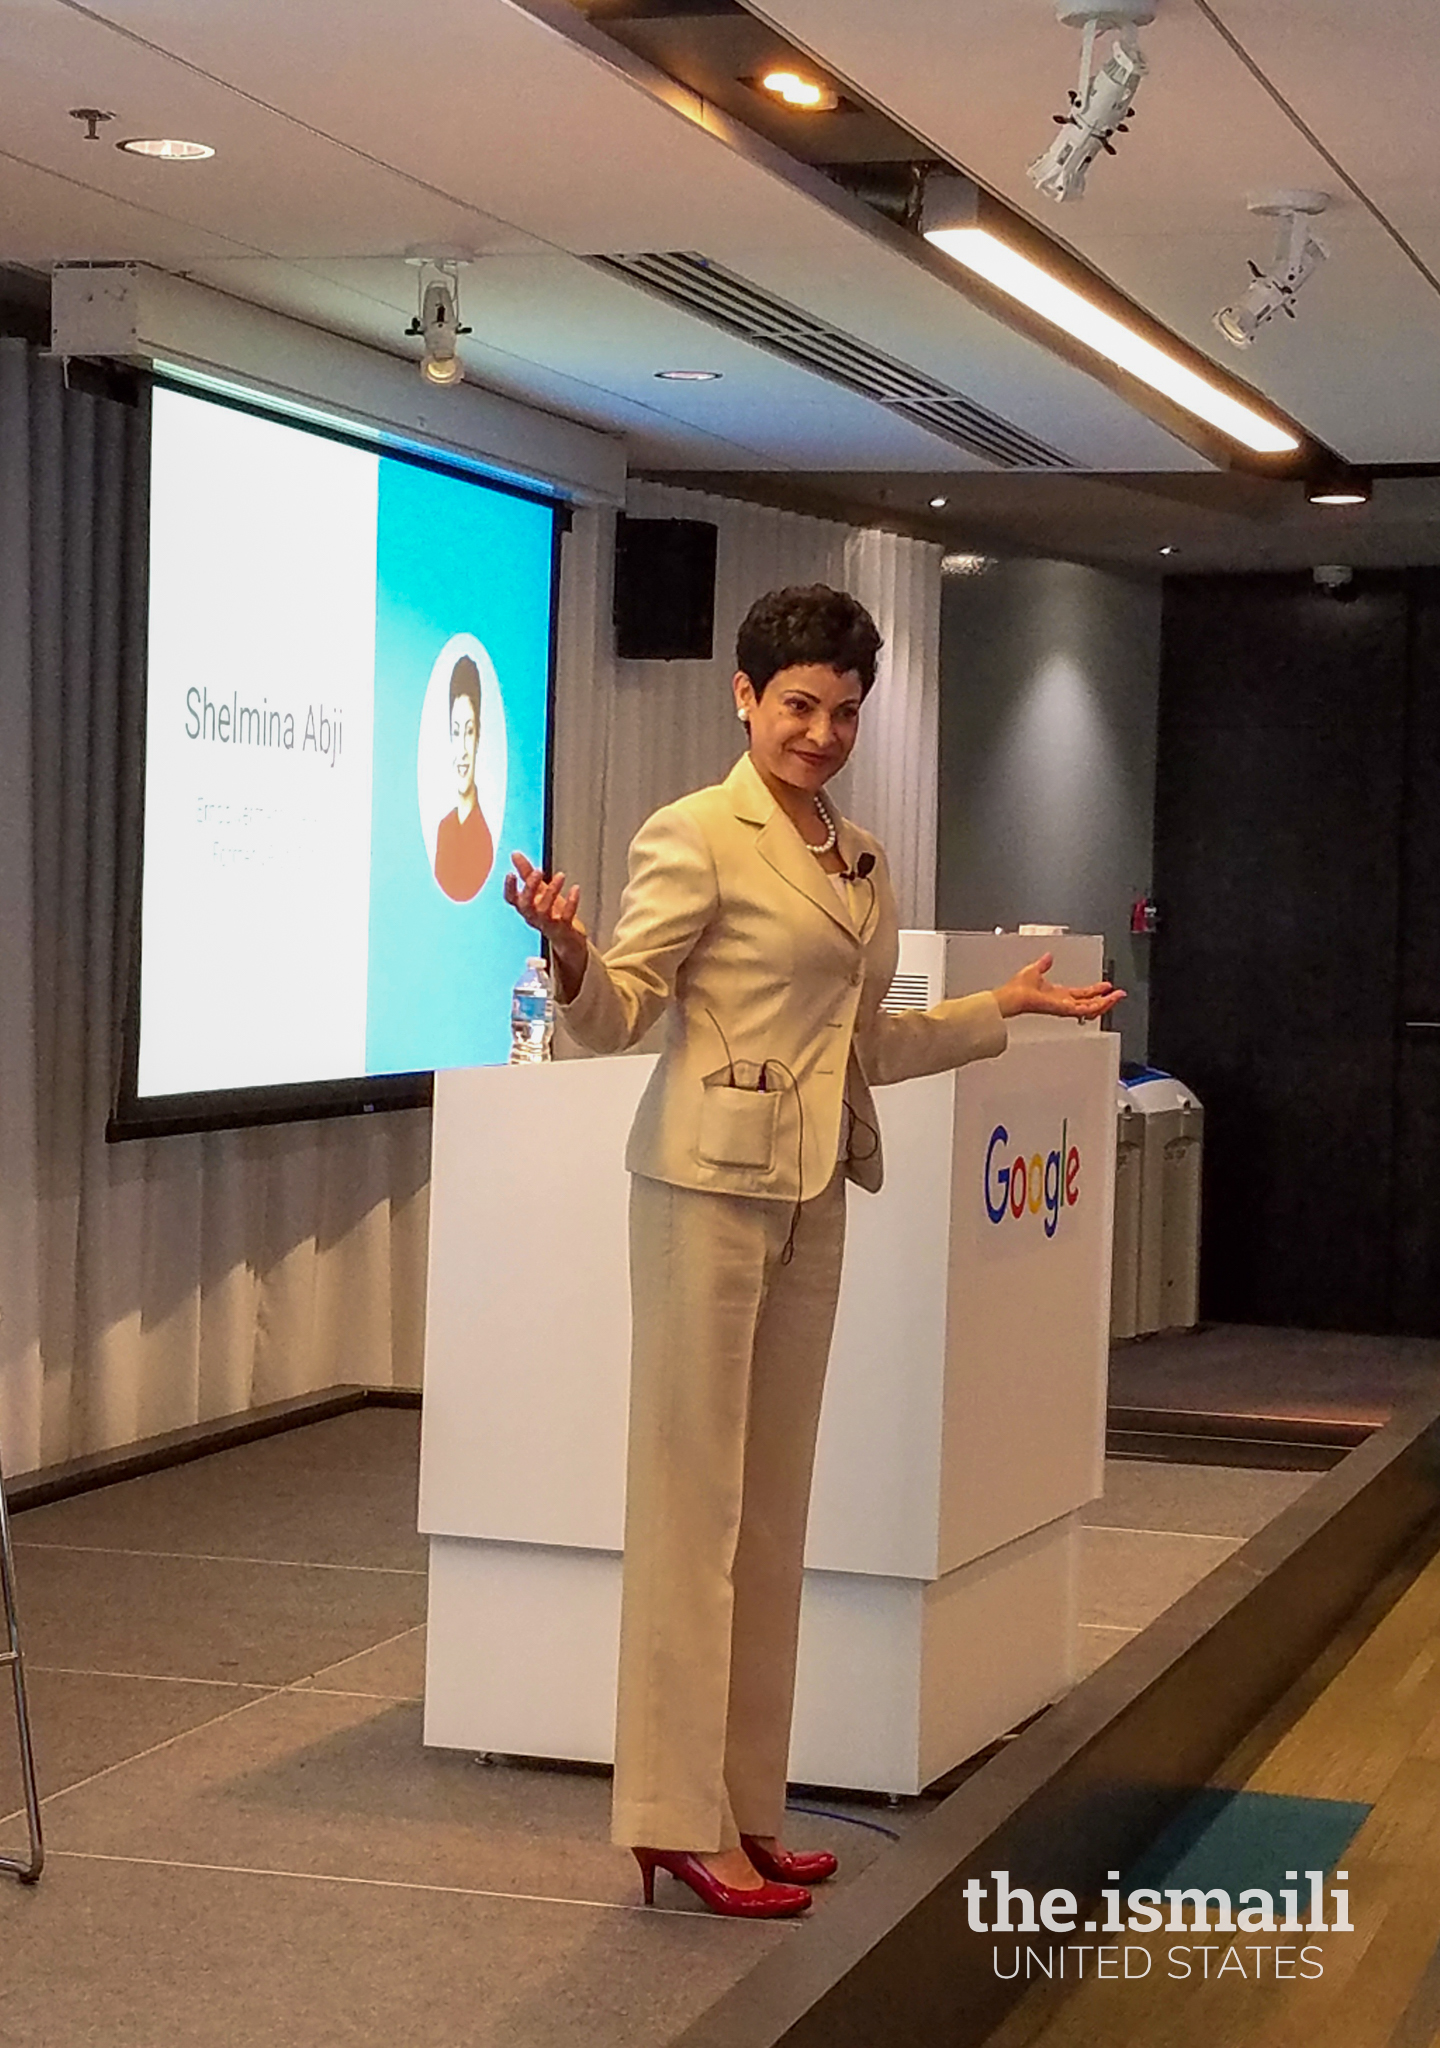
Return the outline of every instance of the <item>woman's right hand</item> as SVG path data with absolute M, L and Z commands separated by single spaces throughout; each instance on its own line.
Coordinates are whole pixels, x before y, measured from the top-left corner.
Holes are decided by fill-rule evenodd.
M 548 878 L 519 851 L 512 855 L 514 872 L 505 876 L 503 892 L 506 901 L 515 907 L 524 920 L 546 940 L 556 972 L 558 996 L 563 1003 L 572 1002 L 579 991 L 588 954 L 587 935 L 577 915 L 580 898 L 578 885 L 565 892 L 563 871 Z

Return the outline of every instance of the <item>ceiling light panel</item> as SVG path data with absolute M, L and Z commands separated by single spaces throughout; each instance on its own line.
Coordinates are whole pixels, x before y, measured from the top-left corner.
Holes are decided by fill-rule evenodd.
M 128 123 L 139 106 L 219 146 L 224 177 L 155 177 L 67 131 L 65 147 L 108 162 L 108 185 L 132 192 L 142 177 L 153 210 L 186 193 L 183 222 L 9 166 L 0 177 L 25 260 L 113 255 L 187 268 L 204 263 L 212 282 L 389 347 L 394 329 L 384 280 L 400 268 L 383 253 L 417 245 L 468 245 L 516 276 L 514 332 L 496 337 L 487 298 L 488 371 L 513 393 L 628 427 L 626 391 L 655 367 L 705 356 L 695 339 L 617 320 L 617 334 L 578 335 L 550 297 L 532 319 L 533 271 L 560 260 L 528 237 L 581 251 L 709 247 L 737 275 L 750 275 L 896 362 L 921 366 L 931 382 L 899 421 L 913 442 L 886 441 L 886 421 L 814 384 L 767 421 L 762 442 L 778 460 L 896 462 L 934 469 L 933 428 L 956 447 L 978 445 L 976 409 L 1041 445 L 1008 450 L 1023 465 L 1056 454 L 1090 467 L 1196 468 L 1202 458 L 1058 356 L 1022 343 L 970 302 L 638 88 L 619 68 L 567 43 L 554 24 L 493 0 L 444 5 L 420 39 L 386 0 L 356 0 L 347 19 L 366 66 L 338 66 L 312 13 L 275 0 L 185 10 L 163 0 L 135 0 L 127 21 L 175 57 L 117 40 L 85 15 L 49 8 L 44 31 L 0 79 L 0 104 L 10 145 L 45 163 L 43 76 L 102 75 Z M 427 120 L 437 74 L 450 80 L 464 119 Z M 605 181 L 575 179 L 576 153 L 607 162 Z M 352 262 L 353 284 L 337 297 L 322 273 Z M 740 442 L 756 438 L 755 422 L 732 410 L 726 429 Z M 849 134 L 869 117 L 846 109 L 830 126 Z M 712 394 L 742 393 L 741 365 L 725 365 L 731 379 Z M 548 118 L 537 127 L 532 110 L 543 96 Z M 825 126 L 785 118 L 808 135 Z
M 948 469 L 973 472 L 988 466 L 871 400 L 722 331 L 591 262 L 554 257 L 491 259 L 483 268 L 483 295 L 467 286 L 466 306 L 480 331 L 462 346 L 470 373 L 489 388 L 622 435 L 637 467 L 812 470 L 842 458 L 868 470 L 903 469 L 926 478 Z M 393 340 L 415 308 L 414 272 L 399 261 L 382 272 L 377 265 L 353 262 L 298 270 L 294 265 L 201 266 L 195 275 L 233 294 L 256 297 L 314 323 L 370 339 L 369 317 L 383 288 L 383 344 L 408 351 L 415 345 Z M 695 385 L 654 379 L 654 367 L 715 367 L 724 376 Z
M 1006 323 L 1042 348 L 1049 347 L 1075 368 L 1103 380 L 1123 400 L 1153 418 L 1167 430 L 1184 436 L 1207 460 L 1226 459 L 1229 447 L 1237 447 L 1272 456 L 1298 451 L 1302 437 L 1264 418 L 1233 390 L 1226 391 L 1223 371 L 1212 379 L 1204 375 L 1186 344 L 1177 340 L 1171 350 L 1166 346 L 1171 340 L 1162 323 L 1136 316 L 1140 333 L 1130 341 L 1105 314 L 1103 280 L 1096 280 L 1102 305 L 1092 308 L 1068 306 L 1057 315 L 1053 292 L 1042 306 L 1034 289 L 1020 292 L 1008 278 L 999 287 L 1015 303 L 1040 316 L 1039 320 L 1010 319 Z M 648 55 L 672 77 L 685 76 L 685 82 L 703 93 L 703 81 L 684 39 L 691 31 L 690 8 L 683 9 L 684 23 L 677 25 L 664 5 L 647 5 L 632 12 L 643 15 L 647 29 L 658 15 L 675 46 L 652 49 Z M 818 165 L 842 186 L 853 186 L 857 173 L 910 169 L 911 190 L 915 189 L 914 173 L 934 151 L 917 133 L 909 133 L 905 158 L 862 167 L 853 160 Z M 1107 21 L 1111 13 L 1132 13 L 1138 21 L 1154 11 L 1147 0 L 1116 1 L 1115 7 L 1103 9 Z M 607 27 L 627 41 L 634 27 L 630 7 L 621 10 L 627 19 L 618 22 L 607 6 L 603 11 Z M 974 303 L 991 317 L 1007 318 L 995 297 L 971 293 Z M 860 198 L 885 213 L 891 209 L 857 187 Z M 726 9 L 724 19 L 729 24 L 737 13 L 744 19 L 743 9 Z M 1108 373 L 1111 367 L 1125 372 L 1123 382 Z M 864 95 L 852 87 L 851 96 L 863 103 Z M 1058 332 L 1052 341 L 1042 321 Z M 694 75 L 683 72 L 685 61 L 690 61 Z M 1095 146 L 1110 147 L 1103 135 Z M 1118 302 L 1123 295 L 1111 292 L 1109 296 Z M 923 37 L 913 49 L 926 47 Z M 1045 237 L 1036 237 L 1045 251 Z M 1078 339 L 1080 348 L 1066 345 Z M 981 274 L 972 262 L 972 274 Z
M 390 168 L 364 147 L 363 126 L 353 148 L 323 132 L 323 125 L 289 113 L 308 60 L 296 50 L 274 60 L 260 96 L 247 98 L 223 81 L 166 54 L 210 22 L 220 29 L 237 18 L 233 0 L 171 13 L 141 0 L 126 12 L 127 36 L 88 13 L 52 5 L 26 9 L 26 33 L 9 39 L 0 71 L 0 122 L 8 154 L 0 171 L 0 202 L 6 218 L 5 257 L 16 262 L 143 260 L 169 268 L 224 255 L 270 254 L 288 258 L 390 252 L 419 242 L 520 251 L 535 242 L 483 213 Z M 67 118 L 71 96 L 58 93 L 57 80 L 104 81 L 103 111 L 117 110 L 94 144 L 86 139 L 86 123 Z M 114 146 L 120 140 L 144 143 L 194 141 L 215 150 L 215 161 L 147 158 Z M 256 0 L 247 32 L 258 37 L 265 0 Z
M 528 232 L 576 252 L 706 247 L 724 263 L 908 363 L 1087 467 L 1193 467 L 1198 457 L 1105 388 L 1037 347 L 1018 348 L 1001 325 L 921 271 L 698 125 L 677 117 L 675 95 L 662 104 L 611 62 L 557 32 L 553 5 L 541 21 L 500 0 L 454 0 L 427 22 L 423 40 L 386 0 L 355 0 L 346 20 L 367 64 L 338 67 L 312 12 L 271 0 L 185 10 L 163 0 L 134 0 L 131 25 L 237 91 L 183 78 L 174 62 L 128 44 L 115 62 L 138 67 L 106 105 L 166 107 L 167 120 L 220 146 L 225 178 L 145 180 L 152 191 L 183 191 L 196 240 L 212 221 L 237 244 L 236 290 L 249 290 L 250 249 L 305 260 L 299 303 L 320 265 L 420 245 L 450 244 L 547 260 Z M 136 215 L 120 254 L 172 265 L 221 255 L 211 242 L 192 251 L 155 216 Z M 100 44 L 114 43 L 84 17 L 56 8 L 58 75 L 96 75 Z M 42 160 L 37 73 L 17 79 L 14 66 L 0 81 L 0 103 L 11 139 L 23 131 L 31 159 Z M 51 230 L 80 202 L 72 187 L 11 210 L 37 258 L 56 253 Z M 618 397 L 634 375 L 685 357 L 651 347 L 608 363 L 587 343 L 587 372 Z M 854 413 L 832 408 L 836 459 L 904 459 Z M 390 345 L 390 316 L 365 283 L 347 305 L 353 331 Z M 450 80 L 464 120 L 429 119 L 437 74 Z M 78 259 L 101 253 L 87 224 L 59 253 Z M 868 132 L 869 115 L 847 109 L 826 127 Z M 606 162 L 605 180 L 575 178 L 576 156 Z M 569 345 L 552 330 L 538 342 L 541 366 Z M 109 151 L 114 180 L 134 190 L 136 169 Z M 488 211 L 446 215 L 447 193 Z M 294 119 L 284 123 L 254 100 L 282 103 Z M 309 317 L 324 320 L 322 285 L 315 284 Z M 809 401 L 816 419 L 827 402 L 818 387 Z M 791 127 L 813 135 L 818 126 L 786 115 Z M 69 147 L 107 155 L 75 135 Z M 547 121 L 536 125 L 532 108 L 543 99 Z M 915 466 L 934 467 L 920 446 Z
M 1096 169 L 1083 203 L 1056 214 L 1024 174 L 1030 135 L 1044 131 L 1051 77 L 1064 77 L 1067 37 L 1046 0 L 884 0 L 764 0 L 767 18 L 845 77 L 860 79 L 886 107 L 1025 213 L 1060 230 L 1079 253 L 1203 352 L 1224 359 L 1230 353 L 1210 326 L 1215 309 L 1233 297 L 1249 256 L 1266 254 L 1236 210 L 1241 197 L 1278 184 L 1334 188 L 1334 175 L 1196 7 L 1169 1 L 1143 36 L 1149 63 L 1132 134 Z M 1216 10 L 1258 64 L 1437 271 L 1440 266 L 1440 186 L 1431 138 L 1439 13 L 1431 0 L 1378 0 L 1361 10 L 1259 0 L 1225 0 Z M 1255 374 L 1279 407 L 1355 461 L 1440 460 L 1440 300 L 1363 208 L 1338 195 L 1324 232 L 1345 283 L 1317 282 L 1316 314 L 1275 333 Z
M 1434 165 L 1435 77 L 1440 58 L 1440 20 L 1432 0 L 1368 0 L 1362 9 L 1277 7 L 1272 0 L 1226 0 L 1216 10 L 1265 73 L 1280 84 L 1291 104 L 1302 109 L 1309 124 L 1394 222 L 1423 246 L 1432 261 L 1438 252 Z

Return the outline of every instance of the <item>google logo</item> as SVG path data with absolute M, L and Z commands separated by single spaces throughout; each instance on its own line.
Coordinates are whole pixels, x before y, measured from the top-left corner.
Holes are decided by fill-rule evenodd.
M 1019 1221 L 1027 1215 L 1044 1215 L 1043 1230 L 1047 1239 L 1055 1236 L 1062 1207 L 1072 1208 L 1079 1202 L 1081 1158 L 1078 1148 L 1068 1143 L 1068 1120 L 1064 1120 L 1059 1147 L 1043 1155 L 1036 1151 L 1028 1159 L 1019 1151 L 1011 1162 L 1003 1159 L 1003 1149 L 1010 1144 L 1009 1133 L 1001 1123 L 996 1125 L 990 1137 L 985 1157 L 984 1194 L 987 1215 L 991 1223 L 998 1226 L 1008 1218 Z

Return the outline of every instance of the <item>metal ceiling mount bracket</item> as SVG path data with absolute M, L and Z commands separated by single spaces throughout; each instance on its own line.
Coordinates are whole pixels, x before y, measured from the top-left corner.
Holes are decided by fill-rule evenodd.
M 1268 217 L 1283 217 L 1292 215 L 1315 216 L 1326 211 L 1330 195 L 1323 191 L 1311 189 L 1286 189 L 1258 195 L 1247 200 L 1247 210 L 1257 215 Z
M 457 244 L 427 243 L 408 246 L 403 257 L 406 263 L 415 267 L 465 267 L 477 261 L 473 247 Z
M 1156 18 L 1158 0 L 1056 0 L 1056 16 L 1063 25 L 1083 29 L 1093 26 L 1098 31 L 1146 26 Z

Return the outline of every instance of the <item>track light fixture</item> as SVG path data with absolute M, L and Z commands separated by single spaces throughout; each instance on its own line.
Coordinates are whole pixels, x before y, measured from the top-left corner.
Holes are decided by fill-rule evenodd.
M 1218 310 L 1213 323 L 1226 340 L 1239 349 L 1251 346 L 1260 330 L 1280 313 L 1295 319 L 1294 299 L 1328 256 L 1328 248 L 1311 230 L 1310 221 L 1325 209 L 1329 195 L 1318 191 L 1288 191 L 1249 202 L 1250 212 L 1278 220 L 1279 232 L 1275 257 L 1266 271 L 1250 261 L 1251 282 L 1237 301 Z
M 1061 130 L 1049 148 L 1028 166 L 1028 175 L 1039 191 L 1060 202 L 1082 197 L 1089 168 L 1101 153 L 1116 154 L 1112 136 L 1128 131 L 1127 118 L 1147 66 L 1140 48 L 1138 29 L 1155 18 L 1155 0 L 1057 0 L 1057 17 L 1065 25 L 1083 29 L 1078 88 L 1069 95 L 1069 110 L 1053 118 Z M 1095 69 L 1095 44 L 1100 31 L 1115 31 L 1115 38 L 1103 63 Z
M 460 321 L 458 259 L 411 258 L 419 267 L 419 304 L 417 314 L 405 331 L 407 337 L 422 337 L 421 375 L 434 385 L 447 386 L 463 381 L 463 368 L 456 351 L 457 339 L 474 331 Z

